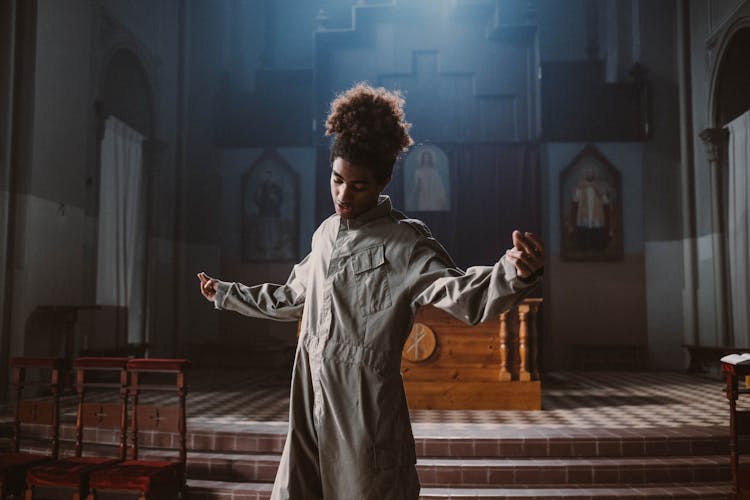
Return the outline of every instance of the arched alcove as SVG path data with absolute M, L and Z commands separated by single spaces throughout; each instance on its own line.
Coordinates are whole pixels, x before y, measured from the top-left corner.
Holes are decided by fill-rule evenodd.
M 709 97 L 709 123 L 713 126 L 704 131 L 701 136 L 708 146 L 712 220 L 712 229 L 723 237 L 714 239 L 713 250 L 717 324 L 716 331 L 720 332 L 722 345 L 743 346 L 750 340 L 747 331 L 748 317 L 746 311 L 748 280 L 748 265 L 745 257 L 749 241 L 744 218 L 750 197 L 745 180 L 747 173 L 746 151 L 743 145 L 748 131 L 744 115 L 750 108 L 750 17 L 744 16 L 737 19 L 722 35 L 712 70 L 711 87 Z
M 122 352 L 145 348 L 148 344 L 148 321 L 149 297 L 147 291 L 150 257 L 148 232 L 153 196 L 150 145 L 154 143 L 155 131 L 154 89 L 151 76 L 138 50 L 129 45 L 114 46 L 103 60 L 102 69 L 98 76 L 97 123 L 98 214 L 99 219 L 97 237 L 93 239 L 96 249 L 97 266 L 96 277 L 96 303 L 117 309 L 114 332 L 108 344 L 100 341 L 99 347 L 113 349 Z
M 147 73 L 136 54 L 126 48 L 121 48 L 114 52 L 104 68 L 99 91 L 100 100 L 106 114 L 115 116 L 148 138 L 154 137 L 154 129 L 153 94 Z
M 750 26 L 743 26 L 732 33 L 719 56 L 718 66 L 714 83 L 713 102 L 713 112 L 714 122 L 717 127 L 722 127 L 746 111 L 750 109 Z

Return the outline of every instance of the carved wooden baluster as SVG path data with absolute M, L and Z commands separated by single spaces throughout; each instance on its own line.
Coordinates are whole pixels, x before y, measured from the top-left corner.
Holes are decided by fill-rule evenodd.
M 20 450 L 21 415 L 21 401 L 25 379 L 25 368 L 21 367 L 14 367 L 14 383 L 16 387 L 16 401 L 14 417 L 13 451 L 17 454 Z
M 729 401 L 730 409 L 729 415 L 730 417 L 730 438 L 729 443 L 730 461 L 730 465 L 732 480 L 735 490 L 739 499 L 738 468 L 738 440 L 736 416 L 736 403 L 739 394 L 738 387 L 738 378 L 735 373 L 725 372 L 726 388 L 726 396 Z
M 538 321 L 538 311 L 542 302 L 542 298 L 535 298 L 531 299 L 526 299 L 526 301 L 530 306 L 531 336 L 530 340 L 531 344 L 531 356 L 530 365 L 532 376 L 532 380 L 539 380 L 540 378 L 538 359 L 538 331 L 537 327 Z
M 131 449 L 131 460 L 138 460 L 138 420 L 137 415 L 138 411 L 139 386 L 138 388 L 139 381 L 138 372 L 133 371 L 131 375 L 131 420 L 132 424 Z
M 528 369 L 528 325 L 527 320 L 530 309 L 530 305 L 527 303 L 523 303 L 518 306 L 519 327 L 518 340 L 519 345 L 518 349 L 519 353 L 519 381 L 531 381 L 531 375 Z
M 83 426 L 82 417 L 84 409 L 83 407 L 84 401 L 84 382 L 85 370 L 79 367 L 76 371 L 76 386 L 78 397 L 78 410 L 76 420 L 75 455 L 80 458 L 82 454 Z
M 185 428 L 186 430 L 186 415 L 185 408 L 187 388 L 186 383 L 185 374 L 181 372 L 177 376 L 177 380 L 179 404 L 179 430 L 181 434 L 180 449 L 180 460 L 183 464 L 186 463 L 187 452 L 186 435 Z M 184 478 L 183 479 L 183 485 L 184 483 Z
M 123 368 L 120 372 L 120 390 L 121 402 L 120 431 L 119 456 L 121 460 L 126 460 L 127 440 L 127 410 L 128 388 L 128 378 L 129 376 L 127 370 Z
M 499 348 L 500 362 L 499 381 L 511 381 L 511 374 L 508 369 L 507 358 L 508 360 L 507 349 L 507 337 L 508 333 L 507 328 L 507 317 L 508 313 L 507 311 L 500 314 L 499 319 L 500 324 L 499 329 Z
M 56 365 L 52 370 L 51 388 L 53 400 L 52 442 L 52 458 L 57 460 L 59 455 L 59 428 L 60 404 L 61 388 L 60 369 Z

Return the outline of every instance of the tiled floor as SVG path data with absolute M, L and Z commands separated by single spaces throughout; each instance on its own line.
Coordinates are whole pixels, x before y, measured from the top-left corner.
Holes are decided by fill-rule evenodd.
M 700 377 L 668 372 L 557 372 L 544 375 L 542 382 L 542 411 L 448 410 L 413 410 L 411 414 L 415 428 L 427 433 L 436 424 L 450 424 L 455 432 L 464 427 L 477 430 L 487 425 L 497 431 L 499 426 L 509 429 L 545 430 L 602 429 L 639 429 L 681 427 L 722 427 L 728 425 L 728 404 L 724 394 L 724 382 L 716 378 Z M 205 423 L 215 426 L 253 424 L 282 428 L 288 417 L 289 391 L 288 373 L 281 373 L 235 370 L 219 372 L 196 370 L 189 375 L 188 417 L 193 424 Z M 69 394 L 63 400 L 63 418 L 73 418 L 75 410 L 75 398 Z M 7 416 L 10 409 L 5 405 L 3 413 Z
M 422 498 L 440 500 L 451 498 L 501 499 L 516 498 L 646 498 L 726 498 L 730 490 L 728 462 L 728 406 L 721 379 L 672 373 L 587 372 L 547 373 L 542 380 L 543 406 L 542 411 L 412 411 L 419 473 L 423 483 Z M 188 432 L 190 499 L 267 500 L 287 430 L 290 374 L 246 371 L 195 371 L 189 375 Z M 76 399 L 70 393 L 63 398 L 64 439 L 71 443 Z M 0 407 L 0 422 L 8 426 L 10 406 Z M 141 440 L 144 447 L 159 447 L 156 434 Z
M 543 406 L 542 411 L 500 411 L 412 410 L 412 421 L 416 424 L 452 423 L 457 424 L 505 424 L 517 427 L 540 428 L 638 428 L 698 426 L 725 426 L 728 422 L 728 404 L 723 391 L 724 383 L 720 379 L 665 372 L 559 372 L 545 375 L 542 382 Z M 288 379 L 284 374 L 233 372 L 218 376 L 206 373 L 202 378 L 200 373 L 193 374 L 193 387 L 189 400 L 189 416 L 219 422 L 255 421 L 286 422 L 288 415 L 287 411 L 289 398 Z

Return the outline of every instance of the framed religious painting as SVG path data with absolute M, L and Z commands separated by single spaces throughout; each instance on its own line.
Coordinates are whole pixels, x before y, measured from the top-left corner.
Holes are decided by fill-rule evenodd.
M 404 201 L 404 206 L 407 213 L 418 212 L 447 212 L 451 210 L 451 188 L 450 161 L 448 155 L 440 148 L 433 144 L 420 144 L 412 147 L 403 161 Z
M 242 245 L 243 261 L 294 261 L 298 260 L 299 208 L 299 183 L 298 174 L 283 158 L 273 151 L 265 151 L 241 177 L 242 199 Z
M 587 145 L 560 173 L 560 201 L 561 257 L 566 260 L 588 261 L 603 260 L 619 260 L 623 259 L 622 206 L 621 175 L 617 168 L 593 145 Z

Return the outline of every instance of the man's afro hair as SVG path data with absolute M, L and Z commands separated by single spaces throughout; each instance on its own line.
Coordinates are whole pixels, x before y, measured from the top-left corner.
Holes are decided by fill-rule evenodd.
M 365 166 L 372 169 L 379 180 L 387 180 L 390 176 L 395 162 L 399 154 L 412 144 L 412 140 L 408 132 L 411 125 L 405 121 L 403 108 L 404 100 L 399 91 L 390 91 L 382 87 L 375 88 L 365 83 L 359 83 L 337 96 L 332 102 L 330 112 L 326 122 L 326 135 L 335 135 L 331 150 L 331 160 L 340 157 L 354 164 Z

